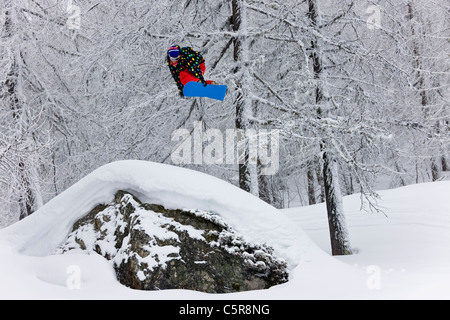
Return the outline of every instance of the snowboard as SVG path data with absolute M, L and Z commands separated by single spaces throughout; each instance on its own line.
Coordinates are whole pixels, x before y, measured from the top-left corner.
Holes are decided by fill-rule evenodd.
M 184 86 L 183 93 L 185 97 L 205 97 L 222 101 L 224 100 L 227 90 L 227 85 L 214 85 L 210 84 L 205 87 L 202 83 L 190 81 Z

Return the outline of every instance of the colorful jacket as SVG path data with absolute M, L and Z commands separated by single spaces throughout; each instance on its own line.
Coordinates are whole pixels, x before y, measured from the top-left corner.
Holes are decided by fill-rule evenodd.
M 176 66 L 172 65 L 170 61 L 169 53 L 167 53 L 167 64 L 181 94 L 183 93 L 184 86 L 180 79 L 180 71 L 186 70 L 190 72 L 203 83 L 205 80 L 203 74 L 200 68 L 200 65 L 205 62 L 201 54 L 189 47 L 185 47 L 181 48 L 177 46 L 180 51 L 180 57 Z

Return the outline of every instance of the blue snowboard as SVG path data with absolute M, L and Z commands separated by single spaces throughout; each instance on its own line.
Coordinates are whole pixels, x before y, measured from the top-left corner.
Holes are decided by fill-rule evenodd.
M 212 85 L 212 84 L 205 86 L 201 83 L 191 81 L 187 83 L 184 87 L 183 92 L 184 96 L 189 97 L 205 97 L 218 100 L 223 101 L 225 97 L 227 89 L 227 85 Z

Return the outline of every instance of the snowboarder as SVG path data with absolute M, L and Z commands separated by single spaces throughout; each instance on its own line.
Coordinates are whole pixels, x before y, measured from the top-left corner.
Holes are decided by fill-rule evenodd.
M 217 84 L 213 81 L 209 80 L 205 80 L 203 75 L 206 69 L 205 65 L 205 61 L 201 54 L 189 47 L 180 48 L 178 45 L 174 45 L 169 48 L 167 55 L 167 64 L 176 83 L 179 90 L 179 94 L 184 97 L 183 90 L 184 86 L 189 82 L 193 81 L 202 83 L 205 87 L 209 84 Z

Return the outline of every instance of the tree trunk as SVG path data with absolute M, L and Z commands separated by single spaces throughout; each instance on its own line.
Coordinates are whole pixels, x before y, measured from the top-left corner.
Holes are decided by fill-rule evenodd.
M 318 185 L 320 188 L 320 193 L 318 203 L 322 203 L 325 202 L 325 195 L 324 184 L 323 180 L 321 167 L 320 165 L 316 165 L 315 167 L 317 182 L 318 180 Z
M 337 166 L 335 160 L 327 147 L 327 141 L 323 140 L 319 146 L 323 155 L 323 179 L 330 233 L 332 253 L 334 255 L 348 255 L 352 253 L 346 229 L 346 225 L 343 210 L 342 197 L 339 182 L 339 178 Z M 314 78 L 316 82 L 315 99 L 317 107 L 317 117 L 322 119 L 324 111 L 329 112 L 322 109 L 322 104 L 326 102 L 323 85 L 321 80 L 323 67 L 321 53 L 319 46 L 318 40 L 315 36 L 311 42 L 312 52 L 311 57 L 313 64 Z M 308 16 L 313 29 L 319 30 L 319 10 L 317 0 L 308 0 L 309 8 Z
M 449 171 L 446 159 L 443 155 L 441 158 L 442 171 Z
M 239 181 L 240 188 L 257 196 L 259 195 L 258 184 L 258 175 L 257 170 L 256 157 L 252 152 L 250 142 L 251 137 L 249 137 L 251 127 L 250 120 L 252 116 L 252 102 L 248 92 L 251 90 L 251 77 L 248 64 L 249 60 L 249 39 L 247 33 L 247 15 L 244 0 L 232 0 L 232 25 L 233 31 L 237 33 L 234 39 L 234 60 L 238 66 L 233 73 L 237 74 L 236 80 L 236 84 L 238 95 L 236 103 L 236 119 L 235 123 L 238 133 Z
M 413 47 L 414 67 L 417 71 L 417 81 L 415 86 L 418 91 L 420 95 L 423 112 L 425 121 L 427 120 L 429 111 L 428 109 L 430 104 L 429 99 L 425 85 L 425 79 L 422 70 L 421 52 L 418 43 L 413 38 Z M 432 158 L 431 161 L 431 176 L 433 182 L 438 180 L 440 175 L 440 171 L 436 159 Z M 413 37 L 417 34 L 413 24 L 414 15 L 414 11 L 412 2 L 408 2 L 408 17 L 410 21 L 411 25 L 411 34 Z M 440 129 L 437 129 L 438 134 Z M 439 124 L 436 125 L 439 127 Z
M 326 202 L 331 243 L 332 255 L 348 255 L 352 254 L 351 247 L 349 242 L 343 208 L 342 198 L 338 176 L 337 165 L 334 160 L 331 159 L 328 152 L 324 152 L 323 155 L 324 173 L 323 171 L 325 193 L 326 195 Z
M 20 212 L 19 219 L 21 220 L 32 214 L 33 212 L 32 204 L 33 200 L 33 195 L 25 170 L 25 165 L 22 161 L 19 165 L 20 174 L 22 182 L 22 184 L 25 190 L 21 192 L 23 194 L 19 199 Z
M 314 165 L 312 161 L 308 161 L 307 166 L 307 187 L 308 199 L 309 205 L 313 205 L 316 204 L 315 190 L 314 185 L 315 187 L 314 178 L 314 174 L 313 165 Z

